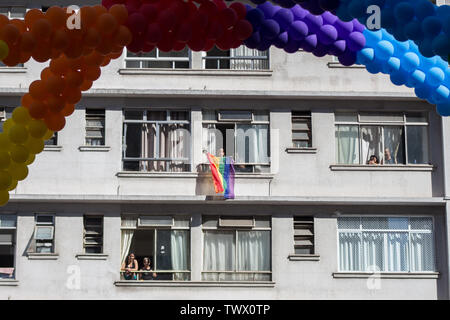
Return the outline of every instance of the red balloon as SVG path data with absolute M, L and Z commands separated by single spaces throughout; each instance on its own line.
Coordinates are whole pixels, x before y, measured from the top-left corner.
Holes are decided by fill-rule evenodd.
M 192 28 L 190 23 L 188 22 L 183 22 L 179 27 L 176 33 L 176 34 L 175 38 L 179 41 L 184 43 L 189 41 L 192 36 Z
M 241 3 L 237 2 L 233 2 L 230 6 L 230 8 L 234 10 L 236 13 L 239 20 L 245 19 L 247 12 L 247 10 L 245 6 Z
M 133 53 L 137 53 L 141 52 L 145 43 L 145 41 L 144 37 L 140 36 L 134 36 L 132 41 L 127 47 L 128 50 Z
M 145 32 L 146 30 L 147 22 L 145 16 L 138 12 L 137 12 L 130 15 L 127 20 L 127 25 L 133 34 L 140 34 Z
M 158 7 L 155 5 L 147 3 L 145 3 L 140 7 L 139 12 L 144 16 L 145 16 L 147 22 L 150 23 L 156 20 L 156 19 L 158 15 Z
M 190 49 L 194 51 L 202 51 L 203 47 L 204 48 L 206 41 L 204 35 L 200 34 L 194 34 L 192 38 L 187 43 Z
M 218 40 L 217 38 L 216 46 L 221 50 L 226 51 L 230 49 L 233 42 L 233 34 L 231 30 L 229 30 L 223 34 Z
M 174 38 L 172 33 L 170 32 L 168 32 L 164 34 L 161 39 L 158 43 L 157 46 L 160 50 L 164 52 L 168 52 L 172 51 L 174 43 Z
M 229 8 L 227 8 L 219 12 L 218 17 L 218 18 L 224 27 L 227 29 L 230 27 L 234 26 L 236 23 L 238 18 L 236 13 L 233 9 Z
M 151 44 L 155 44 L 159 42 L 161 40 L 162 36 L 162 31 L 160 25 L 157 23 L 153 23 L 148 25 L 146 36 L 146 42 L 150 43 Z
M 176 23 L 177 17 L 173 10 L 171 9 L 166 9 L 165 11 L 161 12 L 161 13 L 158 18 L 158 22 L 163 32 L 164 31 L 168 31 L 173 29 Z
M 221 23 L 217 20 L 212 20 L 209 25 L 208 27 L 207 34 L 207 39 L 217 39 L 221 37 L 225 30 Z
M 207 52 L 211 50 L 215 45 L 215 40 L 210 39 L 208 40 L 207 40 L 205 45 L 203 49 L 201 50 Z
M 173 51 L 177 51 L 176 52 L 184 50 L 186 46 L 186 43 L 182 42 L 175 42 L 173 46 Z
M 253 33 L 253 28 L 251 23 L 246 20 L 239 20 L 234 27 L 234 34 L 238 40 L 245 40 L 249 38 Z

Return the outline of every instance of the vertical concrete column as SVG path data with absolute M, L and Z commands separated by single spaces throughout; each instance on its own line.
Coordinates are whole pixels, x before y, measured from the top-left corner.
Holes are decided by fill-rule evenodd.
M 197 167 L 202 161 L 202 116 L 201 109 L 193 107 L 191 114 L 191 141 L 192 148 L 191 152 L 192 162 L 193 166 L 192 171 L 197 172 Z
M 203 68 L 202 53 L 203 52 L 197 52 L 191 51 L 191 69 L 201 69 Z
M 445 219 L 446 225 L 445 229 L 446 233 L 446 244 L 447 266 L 447 290 L 449 293 L 448 299 L 450 299 L 450 189 L 450 125 L 450 117 L 442 117 L 442 139 L 443 175 L 444 195 L 444 199 L 446 199 L 446 212 Z
M 201 216 L 201 213 L 195 213 L 192 215 L 191 228 L 191 281 L 201 281 L 202 261 L 202 252 L 203 248 L 202 239 Z

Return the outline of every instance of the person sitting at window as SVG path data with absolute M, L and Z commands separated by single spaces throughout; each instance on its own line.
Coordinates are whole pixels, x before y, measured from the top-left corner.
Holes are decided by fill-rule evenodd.
M 391 155 L 390 149 L 389 148 L 385 148 L 385 159 L 384 164 L 395 164 L 395 162 Z
M 124 276 L 125 280 L 137 280 L 137 276 L 135 275 L 137 274 L 132 271 L 138 271 L 138 263 L 135 257 L 134 253 L 130 253 L 127 257 L 125 261 L 122 265 L 121 271 L 124 271 Z
M 146 256 L 143 260 L 143 266 L 141 269 L 141 271 L 149 271 L 140 273 L 140 280 L 152 280 L 156 278 L 157 276 L 158 275 L 154 272 L 152 272 L 152 270 L 150 266 L 150 259 L 147 257 Z
M 371 155 L 368 162 L 369 165 L 378 165 L 379 163 L 378 157 L 375 155 Z

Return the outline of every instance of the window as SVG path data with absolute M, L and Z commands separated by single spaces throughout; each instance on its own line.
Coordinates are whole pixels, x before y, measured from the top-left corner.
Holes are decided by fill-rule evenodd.
M 4 15 L 10 19 L 24 19 L 26 13 L 26 9 L 25 7 L 17 6 L 0 6 L 0 14 Z
M 36 220 L 35 231 L 34 235 L 35 245 L 35 253 L 54 253 L 54 237 L 55 229 L 54 216 L 45 214 L 36 214 L 35 218 Z
M 311 119 L 311 111 L 292 111 L 291 117 L 292 119 L 292 140 L 294 148 L 312 148 Z
M 217 69 L 240 70 L 269 70 L 269 51 L 259 51 L 255 49 L 250 49 L 244 46 L 239 47 L 239 48 L 223 51 L 215 47 L 207 52 L 202 52 L 203 58 L 203 69 Z
M 152 51 L 148 53 L 141 53 L 137 54 L 127 51 L 126 60 L 125 58 L 126 68 L 149 69 L 161 68 L 166 69 L 186 69 L 190 68 L 190 52 L 187 47 L 180 51 L 163 52 L 156 48 Z
M 12 117 L 12 113 L 14 109 L 15 108 L 7 107 L 0 107 L 0 129 L 3 133 L 3 125 L 6 120 L 11 118 Z
M 377 164 L 391 165 L 408 164 L 429 164 L 428 141 L 428 122 L 426 113 L 418 112 L 397 113 L 391 112 L 361 112 L 357 113 L 349 112 L 337 112 L 335 116 L 336 128 L 335 132 L 336 142 L 336 160 L 338 164 L 368 164 L 370 159 L 376 156 Z
M 58 132 L 54 132 L 51 138 L 47 140 L 44 141 L 45 146 L 46 145 L 55 146 L 57 145 Z
M 214 155 L 220 155 L 222 148 L 225 155 L 233 157 L 235 164 L 235 172 L 270 172 L 269 119 L 269 113 L 265 111 L 217 111 L 203 110 L 203 149 Z M 203 170 L 208 171 L 210 166 L 204 165 Z M 205 155 L 204 163 L 208 163 Z
M 294 217 L 294 246 L 295 254 L 314 254 L 314 221 L 313 217 Z
M 15 262 L 16 240 L 16 215 L 6 215 L 2 214 L 0 217 L 0 279 L 7 278 L 15 278 Z
M 191 170 L 190 157 L 190 112 L 183 110 L 124 110 L 124 116 L 123 145 L 123 169 L 129 171 L 168 172 L 183 172 Z
M 93 109 L 86 109 L 86 140 L 85 142 L 87 146 L 100 146 L 105 145 L 105 110 Z
M 435 271 L 433 220 L 431 217 L 339 217 L 338 222 L 339 254 L 339 271 L 374 271 L 397 272 L 412 272 Z
M 207 281 L 271 281 L 271 217 L 229 217 L 203 216 L 202 226 L 203 228 L 203 265 L 202 280 Z
M 156 274 L 156 280 L 190 280 L 190 218 L 177 216 L 124 216 L 122 219 L 122 249 L 121 254 L 122 264 L 126 261 L 128 254 L 133 253 L 139 265 L 139 270 L 142 267 L 144 258 L 150 258 L 150 267 Z M 135 279 L 143 279 L 138 271 Z M 121 272 L 123 280 L 125 272 Z M 170 226 L 167 221 L 171 222 Z
M 97 216 L 85 215 L 83 220 L 84 220 L 83 245 L 84 249 L 84 253 L 90 254 L 103 253 L 103 216 Z

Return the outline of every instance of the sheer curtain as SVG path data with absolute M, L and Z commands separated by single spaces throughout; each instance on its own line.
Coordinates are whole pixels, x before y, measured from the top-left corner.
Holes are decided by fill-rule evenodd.
M 391 272 L 400 271 L 408 271 L 408 245 L 409 247 L 408 239 L 408 235 L 406 232 L 392 233 L 392 232 L 387 234 L 387 271 L 393 271 Z
M 171 233 L 171 250 L 172 270 L 188 270 L 189 249 L 188 240 L 188 232 L 180 230 L 173 230 Z M 186 277 L 190 276 L 187 273 L 174 273 L 174 277 L 173 280 L 188 280 Z
M 223 136 L 220 130 L 216 129 L 216 126 L 213 124 L 209 124 L 204 127 L 203 128 L 202 139 L 203 137 L 203 150 L 205 150 L 211 154 L 213 155 L 217 155 L 220 148 L 224 148 L 223 141 Z M 203 154 L 203 163 L 207 163 L 208 162 L 207 158 L 205 154 Z
M 340 267 L 340 271 L 360 271 L 360 257 L 361 237 L 360 233 L 346 232 L 344 233 L 339 233 L 339 252 L 340 262 L 339 260 Z
M 235 256 L 236 252 L 235 243 L 235 232 L 212 232 L 206 231 L 204 234 L 204 248 L 203 271 L 231 271 L 235 270 Z M 213 281 L 226 280 L 233 280 L 232 275 L 224 273 L 203 273 L 203 280 Z
M 363 243 L 362 247 L 363 253 L 363 265 L 361 271 L 372 270 L 384 270 L 384 233 L 377 232 L 369 233 L 363 233 Z
M 270 272 L 270 231 L 238 231 L 238 250 L 237 271 L 266 271 Z M 236 277 L 240 280 L 256 281 L 269 280 L 267 274 L 254 274 L 251 273 L 247 274 L 237 274 Z
M 134 234 L 134 229 L 122 229 L 121 236 L 121 265 L 124 263 L 129 252 L 133 238 Z M 134 218 L 122 218 L 122 227 L 131 228 L 135 228 L 136 226 L 136 219 Z
M 358 126 L 338 125 L 336 128 L 336 134 L 335 132 L 336 140 L 336 159 L 339 164 L 359 164 L 359 145 Z
M 237 70 L 263 70 L 268 69 L 268 59 L 252 59 L 248 57 L 268 57 L 268 51 L 260 51 L 256 49 L 250 49 L 245 46 L 241 46 L 235 49 L 231 49 L 231 54 L 230 52 L 231 57 L 243 57 L 243 59 L 231 59 L 230 65 L 230 69 Z
M 434 261 L 433 238 L 433 233 L 411 233 L 410 238 L 411 236 L 411 271 L 434 271 Z
M 389 151 L 391 155 L 392 161 L 390 161 L 393 164 L 405 164 L 404 156 L 403 133 L 403 127 L 384 127 L 384 148 L 385 148 L 384 152 Z M 390 162 L 386 159 L 385 160 L 387 165 Z
M 252 163 L 265 164 L 269 163 L 268 140 L 269 129 L 267 125 L 237 125 L 236 140 L 236 163 Z
M 370 158 L 370 156 L 375 155 L 378 157 L 379 164 L 383 158 L 383 153 L 381 152 L 382 148 L 382 132 L 381 127 L 373 126 L 367 126 L 365 127 L 361 127 L 361 148 L 363 164 L 367 164 Z

